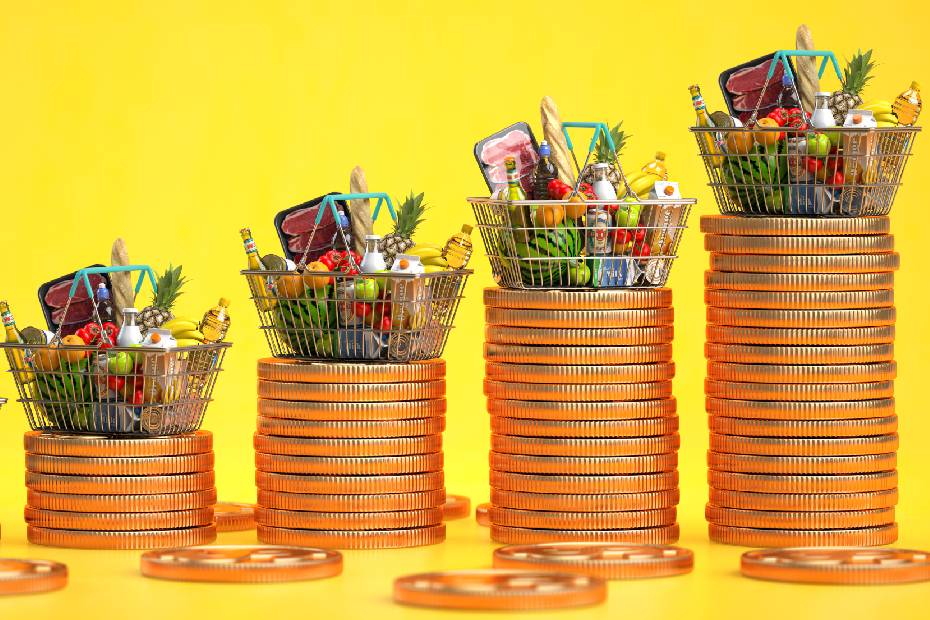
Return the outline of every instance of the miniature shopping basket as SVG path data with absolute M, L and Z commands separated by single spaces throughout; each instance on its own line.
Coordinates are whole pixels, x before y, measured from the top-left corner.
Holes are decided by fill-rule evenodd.
M 357 256 L 347 251 L 343 267 L 328 271 L 316 271 L 314 263 L 306 265 L 309 251 L 325 210 L 329 209 L 337 222 L 336 201 L 378 198 L 372 219 L 376 221 L 382 205 L 386 205 L 392 218 L 396 216 L 390 197 L 383 193 L 327 194 L 318 208 L 315 223 L 305 250 L 295 271 L 244 270 L 259 317 L 261 327 L 273 356 L 314 360 L 349 360 L 369 362 L 407 362 L 441 357 L 471 270 L 448 270 L 429 273 L 407 273 L 392 271 L 361 274 Z M 340 247 L 351 248 L 341 227 L 335 240 Z
M 229 344 L 220 343 L 178 348 L 85 346 L 62 343 L 61 327 L 48 343 L 0 343 L 5 352 L 23 405 L 32 429 L 50 432 L 118 436 L 160 436 L 187 433 L 199 429 Z M 145 277 L 156 287 L 154 275 L 148 266 L 133 265 L 82 269 L 76 273 L 65 309 L 66 314 L 80 283 L 86 287 L 90 299 L 94 299 L 88 275 L 113 272 L 141 271 L 135 290 L 139 292 Z M 95 307 L 93 319 L 103 332 L 103 323 Z
M 746 125 L 738 127 L 692 127 L 719 209 L 722 213 L 751 216 L 851 217 L 887 215 L 890 211 L 920 127 L 907 126 L 862 128 L 854 127 L 835 127 L 817 130 L 807 127 L 808 112 L 802 107 L 798 122 L 780 127 L 761 127 L 756 124 L 761 103 L 779 62 L 783 64 L 787 79 L 794 81 L 789 56 L 824 57 L 819 70 L 822 77 L 829 60 L 842 84 L 843 78 L 833 52 L 787 50 L 776 52 L 755 108 Z
M 565 122 L 562 126 L 567 145 L 573 156 L 578 177 L 573 192 L 562 200 L 530 200 L 512 201 L 499 198 L 469 198 L 496 281 L 505 288 L 529 289 L 651 288 L 664 286 L 670 272 L 694 199 L 640 199 L 632 190 L 622 169 L 610 132 L 605 123 Z M 613 155 L 612 169 L 619 180 L 617 200 L 578 200 L 583 174 L 597 145 L 599 135 L 603 136 Z M 568 128 L 584 128 L 595 129 L 583 166 L 578 166 Z M 601 217 L 599 223 L 589 222 L 587 216 L 592 212 Z

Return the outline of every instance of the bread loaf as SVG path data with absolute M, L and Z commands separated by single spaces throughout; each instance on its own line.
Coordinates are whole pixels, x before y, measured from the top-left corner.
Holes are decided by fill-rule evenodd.
M 572 164 L 571 153 L 568 148 L 562 128 L 562 124 L 557 106 L 550 96 L 545 96 L 541 102 L 541 118 L 544 136 L 550 147 L 551 153 L 550 158 L 558 171 L 561 180 L 573 186 L 575 182 L 575 171 Z
M 818 73 L 818 59 L 814 57 L 796 57 L 797 78 L 796 83 L 803 110 L 812 112 L 815 105 L 815 95 L 820 89 Z M 796 34 L 796 49 L 801 50 L 816 50 L 808 25 L 803 24 L 798 27 Z
M 135 294 L 131 274 L 127 272 L 117 272 L 110 275 L 112 290 L 111 298 L 114 309 L 116 325 L 121 326 L 122 322 L 122 309 L 129 307 L 133 307 L 135 302 Z M 111 266 L 126 266 L 131 264 L 125 242 L 122 238 L 117 238 L 113 243 L 111 250 Z
M 373 233 L 373 225 L 369 198 L 349 201 L 349 212 L 351 227 L 353 249 L 360 254 L 364 254 L 365 248 L 365 236 Z M 355 166 L 351 172 L 349 186 L 350 193 L 368 193 L 368 185 L 364 170 L 359 166 Z

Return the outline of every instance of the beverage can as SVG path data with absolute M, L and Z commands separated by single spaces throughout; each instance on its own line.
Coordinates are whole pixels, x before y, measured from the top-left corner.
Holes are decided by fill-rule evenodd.
M 610 216 L 607 211 L 598 206 L 588 209 L 586 216 L 586 249 L 588 255 L 604 255 L 610 253 L 610 245 L 608 237 L 608 232 L 610 224 Z

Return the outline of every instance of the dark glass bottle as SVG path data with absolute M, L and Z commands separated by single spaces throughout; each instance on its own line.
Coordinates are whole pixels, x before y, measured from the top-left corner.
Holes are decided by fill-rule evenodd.
M 549 144 L 545 141 L 541 141 L 539 148 L 539 152 L 540 158 L 537 164 L 535 175 L 533 190 L 533 200 L 545 200 L 550 199 L 548 192 L 548 185 L 550 181 L 558 177 L 558 173 L 554 165 L 550 160 L 551 150 Z

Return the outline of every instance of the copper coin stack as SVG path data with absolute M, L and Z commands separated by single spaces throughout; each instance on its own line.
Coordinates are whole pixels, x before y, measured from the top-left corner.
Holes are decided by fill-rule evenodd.
M 677 541 L 679 533 L 676 510 L 679 496 L 677 467 L 678 421 L 672 389 L 674 366 L 672 359 L 673 313 L 670 289 L 638 289 L 591 291 L 551 291 L 487 288 L 484 294 L 486 313 L 486 370 L 484 387 L 492 429 L 490 461 L 491 506 L 488 513 L 493 541 L 516 544 L 564 541 L 620 542 L 657 544 Z
M 445 500 L 442 441 L 445 418 L 445 362 L 440 359 L 402 364 L 324 363 L 269 358 L 258 361 L 258 430 L 254 437 L 258 500 L 255 512 L 259 539 L 262 543 L 348 549 L 398 548 L 439 543 L 444 540 L 443 507 Z
M 700 219 L 711 266 L 705 277 L 707 378 L 704 386 L 710 430 L 709 472 L 710 500 L 705 510 L 712 541 L 754 547 L 884 545 L 896 541 L 895 506 L 897 502 L 896 455 L 898 440 L 893 390 L 895 317 L 893 280 L 898 264 L 887 217 L 836 219 L 705 216 Z
M 184 435 L 149 438 L 111 438 L 94 436 L 53 434 L 32 431 L 25 434 L 27 503 L 25 514 L 28 542 L 48 546 L 93 549 L 145 549 L 206 544 L 215 541 L 214 506 L 216 499 L 212 434 L 206 430 Z

